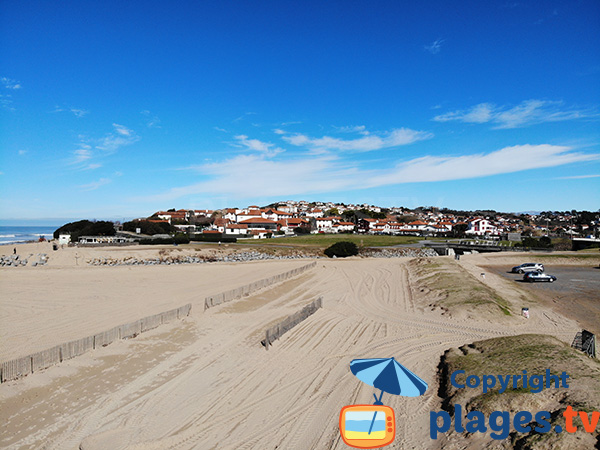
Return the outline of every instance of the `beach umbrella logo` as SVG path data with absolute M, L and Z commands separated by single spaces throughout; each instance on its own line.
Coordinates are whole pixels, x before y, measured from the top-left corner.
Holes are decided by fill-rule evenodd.
M 357 448 L 379 448 L 390 444 L 395 438 L 395 414 L 391 407 L 383 405 L 382 400 L 383 393 L 413 397 L 419 396 L 425 393 L 428 387 L 427 383 L 405 367 L 400 364 L 393 358 L 354 359 L 350 364 L 350 370 L 361 381 L 381 391 L 379 397 L 374 393 L 375 402 L 371 405 L 349 405 L 342 408 L 340 415 L 340 431 L 342 439 L 347 445 Z

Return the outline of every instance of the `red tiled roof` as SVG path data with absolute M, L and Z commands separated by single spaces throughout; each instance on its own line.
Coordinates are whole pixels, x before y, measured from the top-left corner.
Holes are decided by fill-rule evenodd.
M 250 230 L 250 232 L 252 235 L 256 235 L 265 234 L 269 232 L 265 230 Z

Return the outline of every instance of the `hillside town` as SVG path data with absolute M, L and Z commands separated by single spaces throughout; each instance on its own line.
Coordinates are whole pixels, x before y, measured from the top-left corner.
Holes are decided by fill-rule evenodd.
M 251 205 L 245 208 L 228 208 L 220 210 L 177 210 L 159 211 L 146 218 L 137 219 L 132 222 L 145 222 L 169 225 L 180 232 L 241 238 L 265 238 L 313 233 L 351 233 L 451 237 L 483 237 L 493 239 L 507 239 L 512 236 L 532 236 L 581 237 L 597 235 L 600 214 L 574 211 L 512 214 L 487 211 L 468 212 L 426 207 L 411 209 L 400 207 L 385 208 L 366 204 L 349 204 L 326 202 L 290 201 L 263 206 Z

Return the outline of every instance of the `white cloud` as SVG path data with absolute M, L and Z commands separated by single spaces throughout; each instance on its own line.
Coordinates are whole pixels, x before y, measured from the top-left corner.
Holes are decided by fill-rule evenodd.
M 267 156 L 274 156 L 279 153 L 285 151 L 271 143 L 264 142 L 257 139 L 248 139 L 248 136 L 244 135 L 239 135 L 234 137 L 238 142 L 240 144 L 249 150 L 256 151 L 264 154 Z
M 129 136 L 132 134 L 132 130 L 131 130 L 126 127 L 125 126 L 114 123 L 113 124 L 113 128 L 114 126 L 116 132 L 121 135 L 125 136 Z
M 70 107 L 71 108 L 65 108 L 58 106 L 57 105 L 53 111 L 52 110 L 53 113 L 64 112 L 69 112 L 73 113 L 76 117 L 80 118 L 85 116 L 85 115 L 89 114 L 89 111 L 82 109 Z
M 446 157 L 428 156 L 418 158 L 399 164 L 386 175 L 382 175 L 378 182 L 384 185 L 389 184 L 412 182 L 431 182 L 474 178 L 522 171 L 527 170 L 559 166 L 576 162 L 595 160 L 599 159 L 599 155 L 592 155 L 573 152 L 570 147 L 545 144 L 541 145 L 520 145 L 508 147 L 488 153 L 459 156 L 450 156 Z
M 72 112 L 75 116 L 79 118 L 83 117 L 89 113 L 89 111 L 81 109 L 74 108 L 70 108 L 70 112 Z
M 93 154 L 92 147 L 88 144 L 80 142 L 77 149 L 73 152 L 74 156 L 73 164 L 79 164 L 84 162 L 92 158 Z
M 11 105 L 13 105 L 12 96 L 9 94 L 0 94 L 0 106 L 4 109 L 5 109 L 9 111 L 15 111 L 15 108 Z
M 433 134 L 426 132 L 413 130 L 405 128 L 399 128 L 380 136 L 369 134 L 367 130 L 362 130 L 362 134 L 368 134 L 364 137 L 356 139 L 345 140 L 328 136 L 320 138 L 311 138 L 302 134 L 297 134 L 282 137 L 285 141 L 293 145 L 305 147 L 320 152 L 331 150 L 336 150 L 356 152 L 365 152 L 400 146 L 431 138 Z
M 274 133 L 279 135 L 283 135 L 287 133 L 285 130 L 279 129 L 274 129 L 273 131 Z
M 109 134 L 102 138 L 96 148 L 108 152 L 113 152 L 119 149 L 120 147 L 132 144 L 138 141 L 140 138 L 134 131 L 122 125 L 114 123 L 113 122 L 114 132 Z
M 121 147 L 137 142 L 140 138 L 134 131 L 124 126 L 115 123 L 113 125 L 114 131 L 99 139 L 90 138 L 85 136 L 79 136 L 79 141 L 76 145 L 76 149 L 72 152 L 73 156 L 68 163 L 75 166 L 80 170 L 92 170 L 103 166 L 97 160 L 115 152 Z
M 335 130 L 341 133 L 356 133 L 364 135 L 370 135 L 369 131 L 367 131 L 365 125 L 360 125 L 362 126 L 344 126 L 340 127 L 334 126 Z
M 590 175 L 581 175 L 573 176 L 559 177 L 553 179 L 581 179 L 596 178 L 600 177 L 600 174 L 594 174 Z
M 219 127 L 214 126 L 216 127 L 213 127 L 213 129 L 215 129 L 217 131 L 223 132 L 227 133 L 227 130 Z
M 112 180 L 108 178 L 101 178 L 98 180 L 87 184 L 81 185 L 78 187 L 82 190 L 88 191 L 95 190 L 99 188 L 112 182 Z
M 29 152 L 26 150 L 20 149 L 22 150 L 18 150 L 18 155 L 20 155 L 21 156 L 26 154 L 27 153 Z
M 430 53 L 435 54 L 439 53 L 441 50 L 442 44 L 446 41 L 443 39 L 437 39 L 430 44 L 424 46 L 425 50 L 429 51 Z
M 1 79 L 0 77 L 0 81 L 5 88 L 13 90 L 21 89 L 22 85 L 18 81 L 10 79 L 6 77 L 2 77 Z
M 493 123 L 495 129 L 503 129 L 523 127 L 540 123 L 595 118 L 600 117 L 597 111 L 578 109 L 561 109 L 562 102 L 531 99 L 509 108 L 505 106 L 499 107 L 489 103 L 482 103 L 465 110 L 459 110 L 436 116 L 433 120 L 440 122 L 457 121 L 468 123 Z
M 568 146 L 540 145 L 517 145 L 486 153 L 458 156 L 426 156 L 394 164 L 389 168 L 368 170 L 360 167 L 358 162 L 345 162 L 338 157 L 310 155 L 302 158 L 279 160 L 268 159 L 264 154 L 242 155 L 220 162 L 192 167 L 203 175 L 204 180 L 198 183 L 172 189 L 167 192 L 143 200 L 164 201 L 201 193 L 206 195 L 217 194 L 240 198 L 298 195 L 329 192 L 386 186 L 418 182 L 434 182 L 475 178 L 564 165 L 570 163 L 600 159 L 600 155 L 578 153 Z

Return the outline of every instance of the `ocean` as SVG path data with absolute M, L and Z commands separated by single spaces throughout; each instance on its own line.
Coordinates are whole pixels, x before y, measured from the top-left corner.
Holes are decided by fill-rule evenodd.
M 30 241 L 38 241 L 39 237 L 42 236 L 50 240 L 53 236 L 53 232 L 59 227 L 53 226 L 0 226 L 0 245 L 5 245 L 25 242 Z

